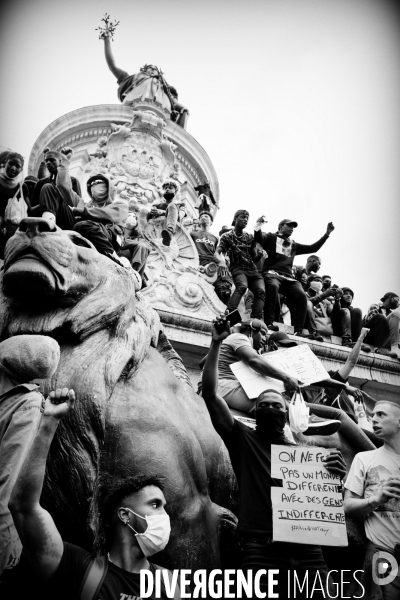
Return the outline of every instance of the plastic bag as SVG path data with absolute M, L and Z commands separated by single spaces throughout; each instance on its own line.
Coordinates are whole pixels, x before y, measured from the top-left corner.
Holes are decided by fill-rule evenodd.
M 289 405 L 289 421 L 291 430 L 296 433 L 302 433 L 308 428 L 309 424 L 309 409 L 306 405 L 301 393 L 302 392 L 296 392 L 293 396 Z
M 24 199 L 22 189 L 21 185 L 13 197 L 9 199 L 5 210 L 4 219 L 6 223 L 14 226 L 18 226 L 22 219 L 27 217 L 27 205 Z M 18 194 L 21 196 L 18 198 Z

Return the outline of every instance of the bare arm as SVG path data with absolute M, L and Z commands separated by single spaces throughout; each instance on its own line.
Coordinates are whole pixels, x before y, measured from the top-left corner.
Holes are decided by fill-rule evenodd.
M 106 61 L 108 66 L 110 70 L 117 79 L 124 73 L 124 70 L 120 68 L 116 65 L 115 61 L 111 47 L 111 42 L 109 36 L 105 35 L 103 36 L 104 42 L 104 48 Z
M 218 380 L 218 361 L 221 343 L 229 334 L 229 326 L 222 334 L 218 334 L 213 325 L 212 336 L 212 343 L 204 367 L 202 383 L 202 395 L 208 410 L 214 427 L 221 436 L 223 438 L 231 432 L 234 424 L 234 419 L 224 399 L 217 394 Z M 222 318 L 217 323 L 223 322 Z
M 357 363 L 361 349 L 362 343 L 369 331 L 370 330 L 362 327 L 360 335 L 355 345 L 351 351 L 344 365 L 341 366 L 338 372 L 341 377 L 345 380 L 347 380 L 350 374 Z
M 24 549 L 24 553 L 33 569 L 40 579 L 47 580 L 54 574 L 60 563 L 63 553 L 63 542 L 50 514 L 40 506 L 40 500 L 49 449 L 61 418 L 69 412 L 73 405 L 75 396 L 73 390 L 64 389 L 51 393 L 45 404 L 44 414 L 36 437 L 15 484 L 9 503 L 9 508 Z
M 363 498 L 347 489 L 345 490 L 344 505 L 344 511 L 347 517 L 361 517 L 365 516 L 382 504 L 384 504 L 391 498 L 400 499 L 400 478 L 389 478 L 382 486 L 376 494 L 367 498 Z
M 291 388 L 295 390 L 298 389 L 302 382 L 293 377 L 292 377 L 263 358 L 259 356 L 255 350 L 248 346 L 242 346 L 236 350 L 237 357 L 259 374 L 277 379 L 287 384 Z
M 81 199 L 72 189 L 72 183 L 70 175 L 69 176 L 70 159 L 72 155 L 72 148 L 63 148 L 61 152 L 62 156 L 60 164 L 57 171 L 56 185 L 64 201 L 71 207 L 75 207 Z

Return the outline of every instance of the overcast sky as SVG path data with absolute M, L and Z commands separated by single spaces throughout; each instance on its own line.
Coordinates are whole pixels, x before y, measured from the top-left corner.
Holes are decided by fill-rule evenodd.
M 208 153 L 219 175 L 221 208 L 212 231 L 218 232 L 222 224 L 230 224 L 235 209 L 246 207 L 250 212 L 250 226 L 261 213 L 269 219 L 264 231 L 275 231 L 281 218 L 291 218 L 300 222 L 293 238 L 302 243 L 312 243 L 322 236 L 330 220 L 337 227 L 319 254 L 322 260 L 321 274 L 330 273 L 337 285 L 348 285 L 355 290 L 354 305 L 365 309 L 389 290 L 400 293 L 399 257 L 400 253 L 400 36 L 399 17 L 392 4 L 383 0 L 124 0 L 15 0 L 3 3 L 0 14 L 1 102 L 0 144 L 22 153 L 28 162 L 30 150 L 43 129 L 63 114 L 91 104 L 118 103 L 116 81 L 104 62 L 103 46 L 95 30 L 105 12 L 119 22 L 113 47 L 117 65 L 135 74 L 145 62 L 161 67 L 169 83 L 178 89 L 180 101 L 190 109 L 188 129 Z M 304 265 L 305 259 L 301 256 L 294 262 Z

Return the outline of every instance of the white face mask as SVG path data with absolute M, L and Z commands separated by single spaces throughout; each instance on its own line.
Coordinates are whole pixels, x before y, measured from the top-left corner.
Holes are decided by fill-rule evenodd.
M 312 282 L 311 281 L 310 288 L 318 293 L 322 290 L 322 282 Z
M 134 533 L 140 547 L 145 557 L 149 557 L 165 548 L 169 540 L 171 530 L 169 514 L 162 514 L 142 517 L 130 509 L 125 506 L 124 510 L 128 510 L 141 519 L 146 520 L 147 524 L 147 530 L 143 533 L 137 533 L 129 523 L 126 523 Z

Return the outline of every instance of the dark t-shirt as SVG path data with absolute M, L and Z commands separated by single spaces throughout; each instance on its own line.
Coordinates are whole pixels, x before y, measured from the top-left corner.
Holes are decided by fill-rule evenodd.
M 341 408 L 353 421 L 358 422 L 355 414 L 354 407 L 352 402 L 344 390 L 341 390 L 339 394 L 337 388 L 331 388 L 327 387 L 325 391 L 327 399 L 326 404 L 331 406 L 338 396 L 338 402 Z M 347 383 L 347 380 L 341 377 L 338 371 L 328 371 L 328 372 L 331 379 L 338 381 L 342 383 Z
M 238 532 L 266 535 L 272 538 L 272 517 L 271 486 L 282 487 L 282 481 L 271 478 L 271 443 L 261 437 L 258 432 L 235 420 L 232 431 L 224 439 L 239 486 L 240 498 Z
M 87 551 L 77 546 L 68 543 L 64 543 L 64 551 L 62 559 L 50 587 L 50 596 L 59 600 L 79 600 L 79 595 L 84 575 L 92 557 Z M 140 575 L 135 573 L 131 573 L 122 569 L 113 563 L 109 562 L 106 576 L 98 594 L 94 600 L 119 600 L 122 598 L 133 600 L 140 597 Z M 161 599 L 166 600 L 165 591 L 161 585 Z M 150 562 L 150 569 L 154 574 L 155 570 L 154 566 Z M 156 598 L 152 594 L 151 599 Z
M 230 259 L 230 269 L 241 269 L 245 271 L 256 271 L 257 269 L 252 257 L 255 251 L 255 242 L 252 234 L 250 234 L 244 231 L 241 236 L 237 236 L 233 230 L 232 230 L 220 236 L 219 247 L 223 253 L 228 254 Z
M 208 232 L 202 230 L 189 232 L 194 242 L 199 255 L 199 259 L 200 265 L 205 265 L 213 261 L 215 252 L 218 242 L 218 238 L 214 235 Z
M 16 193 L 20 188 L 19 184 L 15 187 L 11 189 L 3 187 L 0 183 L 0 217 L 4 217 L 6 207 L 9 199 L 14 197 Z M 29 201 L 26 200 L 29 198 L 29 191 L 26 184 L 22 184 L 22 188 L 24 199 L 29 209 Z M 20 198 L 20 194 L 18 194 L 17 197 Z
M 30 203 L 32 207 L 39 205 L 40 199 L 40 192 L 43 186 L 48 183 L 52 183 L 56 187 L 56 175 L 50 175 L 49 177 L 43 178 L 38 181 L 35 186 L 33 190 L 31 201 Z M 72 189 L 78 196 L 82 196 L 80 183 L 75 177 L 71 176 L 71 183 Z

